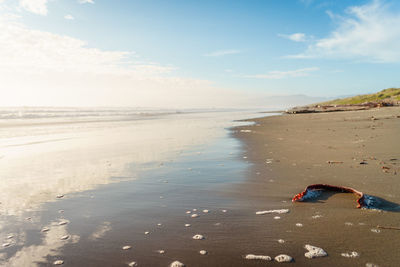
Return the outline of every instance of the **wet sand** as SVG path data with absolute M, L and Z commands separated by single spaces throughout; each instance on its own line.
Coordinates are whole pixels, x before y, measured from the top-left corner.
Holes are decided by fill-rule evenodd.
M 390 230 L 370 231 L 378 225 L 399 226 L 400 216 L 398 212 L 364 210 L 356 209 L 356 197 L 349 194 L 325 194 L 320 202 L 290 203 L 291 197 L 313 183 L 326 183 L 349 186 L 394 203 L 400 203 L 400 191 L 394 171 L 400 164 L 394 158 L 400 159 L 398 138 L 400 131 L 400 109 L 384 109 L 371 111 L 277 116 L 255 119 L 255 124 L 230 129 L 231 136 L 220 135 L 212 141 L 174 150 L 174 156 L 154 154 L 145 161 L 134 161 L 123 165 L 124 175 L 111 175 L 108 182 L 89 187 L 79 187 L 80 174 L 77 170 L 73 185 L 68 179 L 58 185 L 63 189 L 78 185 L 73 191 L 52 191 L 50 195 L 44 185 L 42 195 L 52 198 L 37 206 L 20 207 L 13 214 L 6 207 L 13 203 L 3 202 L 0 230 L 2 245 L 10 242 L 10 246 L 0 247 L 0 263 L 6 266 L 53 266 L 54 261 L 63 260 L 62 266 L 127 266 L 134 261 L 139 266 L 167 266 L 177 260 L 188 266 L 280 266 L 279 262 L 245 259 L 247 254 L 275 256 L 283 253 L 293 257 L 292 266 L 363 266 L 367 263 L 374 263 L 380 266 L 396 266 L 400 259 L 398 254 L 400 231 Z M 321 247 L 328 253 L 327 257 L 312 259 L 305 258 L 305 244 Z M 289 213 L 256 215 L 256 211 L 287 208 Z M 355 258 L 344 258 L 341 253 L 359 252 L 360 256 Z M 132 153 L 124 153 L 124 160 L 133 159 Z M 382 162 L 390 168 L 387 173 L 382 171 Z M 326 164 L 328 160 L 344 162 L 339 164 Z M 192 239 L 199 234 L 206 239 Z M 369 164 L 359 165 L 363 159 Z M 134 173 L 135 179 L 128 179 Z M 208 252 L 202 256 L 201 250 Z M 185 139 L 191 140 L 187 133 Z
M 275 221 L 272 214 L 255 217 L 257 228 L 259 223 L 264 224 L 263 230 L 270 233 L 270 238 L 281 238 L 285 240 L 285 244 L 272 246 L 265 244 L 264 253 L 274 254 L 280 251 L 285 252 L 295 258 L 296 266 L 366 266 L 367 262 L 383 266 L 398 266 L 400 261 L 399 251 L 400 245 L 400 230 L 377 229 L 378 226 L 400 227 L 400 188 L 399 184 L 400 166 L 400 108 L 384 108 L 375 110 L 348 112 L 288 115 L 269 117 L 255 120 L 256 125 L 239 128 L 235 135 L 244 142 L 244 156 L 253 164 L 248 173 L 249 180 L 239 186 L 240 190 L 232 189 L 231 193 L 251 204 L 255 210 L 262 210 L 286 208 L 291 211 L 287 214 L 280 215 L 281 219 Z M 301 192 L 309 184 L 323 183 L 351 187 L 373 196 L 381 198 L 383 211 L 356 209 L 356 196 L 349 194 L 340 194 L 326 193 L 318 201 L 290 203 L 290 199 L 296 194 Z M 328 253 L 328 257 L 313 259 L 304 258 L 304 244 L 310 244 L 322 248 Z M 342 257 L 341 253 L 350 253 L 354 251 L 360 255 L 354 258 Z M 262 240 L 255 240 L 254 244 L 267 243 Z M 297 227 L 295 223 L 301 223 L 303 227 Z

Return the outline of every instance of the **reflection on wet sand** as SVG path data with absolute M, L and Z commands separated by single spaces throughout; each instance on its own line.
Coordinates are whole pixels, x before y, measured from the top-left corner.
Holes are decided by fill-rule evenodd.
M 54 221 L 50 225 L 44 226 L 49 229 L 45 232 L 41 231 L 43 236 L 40 244 L 36 245 L 25 246 L 23 241 L 14 243 L 14 246 L 22 247 L 15 254 L 15 255 L 8 259 L 7 262 L 1 263 L 5 266 L 36 266 L 38 263 L 46 261 L 46 257 L 51 256 L 55 256 L 58 254 L 58 250 L 66 244 L 78 243 L 80 237 L 76 235 L 69 235 L 67 229 L 67 224 L 58 224 L 62 221 Z
M 19 120 L 17 134 L 6 135 L 13 132 L 13 126 L 10 122 L 7 127 L 0 128 L 0 176 L 2 180 L 0 184 L 0 239 L 5 240 L 9 231 L 15 231 L 14 237 L 6 241 L 11 244 L 0 248 L 0 264 L 8 266 L 30 266 L 51 261 L 62 260 L 62 248 L 67 244 L 77 243 L 80 239 L 79 235 L 68 233 L 68 220 L 55 219 L 53 215 L 47 214 L 43 204 L 80 197 L 78 193 L 96 189 L 100 186 L 140 178 L 140 171 L 163 168 L 165 162 L 171 162 L 185 150 L 211 141 L 226 134 L 224 127 L 231 126 L 231 118 L 248 118 L 248 114 L 220 113 L 200 114 L 166 115 L 157 119 L 128 121 L 104 122 L 91 122 L 86 126 L 81 121 L 77 127 L 70 123 L 66 125 L 44 124 L 22 126 Z M 93 242 L 100 240 L 113 228 L 111 221 L 94 221 L 86 240 Z M 83 218 L 90 220 L 90 215 L 81 214 Z M 52 221 L 48 226 L 42 221 Z

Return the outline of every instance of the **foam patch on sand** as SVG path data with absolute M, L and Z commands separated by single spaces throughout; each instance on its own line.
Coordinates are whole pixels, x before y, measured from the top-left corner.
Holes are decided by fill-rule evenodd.
M 293 261 L 293 258 L 290 256 L 285 254 L 281 254 L 277 256 L 273 259 L 276 261 L 281 263 L 285 262 L 289 262 Z
M 280 214 L 288 213 L 289 211 L 289 209 L 275 209 L 277 210 L 272 210 L 258 211 L 257 210 L 256 215 L 260 215 L 269 214 L 275 213 Z
M 349 258 L 354 258 L 359 257 L 359 253 L 358 253 L 354 251 L 349 253 L 348 252 L 344 253 L 341 253 L 341 256 Z
M 273 259 L 270 256 L 262 255 L 247 254 L 245 257 L 245 259 L 250 260 L 261 260 L 270 261 Z
M 323 257 L 327 256 L 328 254 L 321 248 L 307 244 L 306 243 L 305 248 L 309 251 L 305 253 L 305 257 L 312 259 L 312 258 Z

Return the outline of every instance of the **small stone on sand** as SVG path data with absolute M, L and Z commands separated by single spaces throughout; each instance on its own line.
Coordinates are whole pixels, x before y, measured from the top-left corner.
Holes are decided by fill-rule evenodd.
M 278 239 L 277 242 L 281 244 L 285 243 L 285 240 L 281 239 Z
M 373 263 L 366 263 L 366 265 L 364 266 L 369 267 L 378 267 L 380 266 Z
M 60 210 L 57 212 L 61 213 L 64 213 L 64 210 Z
M 2 246 L 3 247 L 8 247 L 12 244 L 8 242 L 7 243 L 3 243 Z
M 198 234 L 197 234 L 192 237 L 192 238 L 196 240 L 202 240 L 206 238 L 202 235 Z
M 206 209 L 205 210 L 204 208 L 203 213 L 208 213 L 210 211 Z
M 123 246 L 122 249 L 124 250 L 128 250 L 132 248 L 131 246 L 127 245 L 125 246 Z
M 349 258 L 354 258 L 359 257 L 359 253 L 358 253 L 354 251 L 353 252 L 347 253 L 348 252 L 344 253 L 341 253 L 341 256 Z
M 69 222 L 65 221 L 62 221 L 57 224 L 59 225 L 65 225 Z
M 160 254 L 164 254 L 166 252 L 163 250 L 158 250 L 157 252 Z
M 371 228 L 371 232 L 378 233 L 382 232 L 378 229 L 373 228 L 372 230 Z
M 309 251 L 305 253 L 305 257 L 312 259 L 312 258 L 323 257 L 327 256 L 328 254 L 321 248 L 307 244 L 306 246 L 305 244 L 305 249 L 306 249 Z
M 192 225 L 190 224 L 185 224 L 185 227 L 190 227 Z
M 70 236 L 69 235 L 65 235 L 60 238 L 62 240 L 67 240 Z
M 192 218 L 196 218 L 200 216 L 197 214 L 192 214 L 191 216 Z
M 205 250 L 201 250 L 198 252 L 202 255 L 206 255 L 208 252 Z
M 282 214 L 287 213 L 290 211 L 287 209 L 279 209 L 277 210 L 272 210 L 258 211 L 257 210 L 256 215 L 261 215 L 275 213 Z
M 171 263 L 170 266 L 171 267 L 184 267 L 186 266 L 182 263 L 178 261 L 175 261 Z
M 192 212 L 190 211 L 186 211 L 186 214 L 190 214 Z
M 225 209 L 223 209 L 222 212 L 225 213 L 228 211 Z
M 11 239 L 15 236 L 12 234 L 11 234 L 7 236 L 7 239 Z
M 294 259 L 290 256 L 285 254 L 281 254 L 277 256 L 273 259 L 276 261 L 280 263 L 285 262 L 290 262 Z
M 192 211 L 196 211 L 198 210 L 194 208 L 193 210 L 192 208 Z
M 151 232 L 148 231 L 145 231 L 144 234 L 147 235 Z
M 65 196 L 61 194 L 59 195 L 57 195 L 56 198 L 59 198 L 57 199 L 62 198 Z
M 157 226 L 162 226 L 162 224 L 160 223 L 158 223 Z
M 53 262 L 53 265 L 61 265 L 65 262 L 62 260 L 57 260 Z
M 245 259 L 250 260 L 261 260 L 270 261 L 273 259 L 269 256 L 261 255 L 247 254 L 245 257 Z
M 353 226 L 353 223 L 349 222 L 345 222 L 345 225 L 348 226 Z
M 275 216 L 274 219 L 277 220 L 281 219 L 281 217 L 279 216 Z
M 48 227 L 43 227 L 45 228 L 42 228 L 41 232 L 46 232 L 50 230 Z
M 313 215 L 312 218 L 315 219 L 320 218 L 323 216 L 321 215 Z
M 131 262 L 127 265 L 131 267 L 137 266 L 137 263 L 134 261 Z
M 295 225 L 298 227 L 303 227 L 303 224 L 301 223 L 296 223 Z

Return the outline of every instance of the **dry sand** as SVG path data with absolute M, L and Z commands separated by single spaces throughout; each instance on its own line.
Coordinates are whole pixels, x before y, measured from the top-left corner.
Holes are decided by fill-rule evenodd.
M 285 243 L 272 246 L 262 241 L 254 241 L 254 247 L 263 242 L 268 247 L 264 250 L 273 255 L 280 250 L 294 257 L 296 266 L 366 266 L 367 262 L 383 266 L 399 266 L 400 230 L 378 229 L 378 225 L 383 226 L 400 227 L 400 198 L 400 107 L 364 111 L 274 116 L 254 120 L 255 125 L 238 128 L 234 135 L 243 141 L 244 155 L 253 165 L 248 172 L 249 180 L 228 191 L 254 207 L 254 211 L 263 210 L 288 208 L 291 212 L 281 215 L 279 220 L 274 220 L 272 214 L 258 215 L 254 223 L 259 235 L 265 235 L 270 239 L 284 239 Z M 356 209 L 356 196 L 349 194 L 323 194 L 319 201 L 290 203 L 290 199 L 309 185 L 316 183 L 324 183 L 352 187 L 370 195 L 381 198 L 383 211 Z M 304 244 L 310 244 L 322 248 L 328 253 L 328 257 L 313 259 L 304 258 Z M 352 255 L 353 250 L 358 253 L 358 257 L 348 258 L 341 255 Z M 341 162 L 329 164 L 328 161 Z M 364 161 L 368 164 L 359 164 Z

